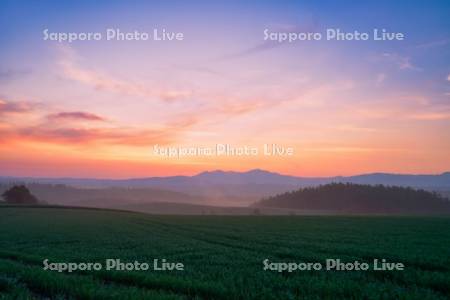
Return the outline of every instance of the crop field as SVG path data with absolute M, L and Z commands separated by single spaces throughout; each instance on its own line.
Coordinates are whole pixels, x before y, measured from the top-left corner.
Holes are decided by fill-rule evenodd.
M 450 291 L 450 217 L 399 217 L 289 216 L 159 216 L 102 210 L 50 208 L 0 207 L 0 299 L 409 299 L 449 299 Z M 372 262 L 374 258 L 404 263 L 405 271 L 308 271 L 282 272 L 263 270 L 265 258 L 275 262 L 322 262 L 330 258 L 338 258 L 345 262 Z M 169 262 L 180 262 L 184 264 L 184 271 L 112 271 L 100 270 L 65 272 L 43 270 L 43 261 L 47 259 L 52 262 L 103 262 L 109 258 L 117 258 L 125 262 L 151 262 L 155 259 L 165 259 Z

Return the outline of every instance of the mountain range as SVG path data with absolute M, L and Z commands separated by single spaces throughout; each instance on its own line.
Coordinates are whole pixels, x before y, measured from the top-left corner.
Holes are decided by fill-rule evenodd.
M 0 184 L 9 184 L 17 182 L 43 184 L 62 184 L 79 188 L 108 188 L 112 187 L 129 188 L 144 188 L 170 191 L 200 199 L 203 203 L 206 198 L 209 203 L 217 205 L 248 205 L 262 198 L 309 186 L 316 186 L 329 183 L 353 183 L 374 185 L 378 184 L 419 188 L 440 192 L 446 196 L 450 195 L 450 172 L 433 175 L 394 174 L 386 173 L 375 173 L 352 176 L 318 177 L 301 177 L 285 175 L 258 169 L 245 172 L 224 171 L 220 170 L 203 172 L 193 176 L 180 176 L 115 179 L 67 178 L 6 177 L 0 177 Z

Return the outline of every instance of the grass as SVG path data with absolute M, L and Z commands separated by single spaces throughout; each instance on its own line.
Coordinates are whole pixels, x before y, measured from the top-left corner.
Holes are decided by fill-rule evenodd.
M 447 299 L 450 294 L 450 217 L 374 217 L 238 216 L 155 216 L 133 213 L 84 209 L 1 207 L 0 212 L 0 299 L 299 299 Z M 405 263 L 405 271 L 390 272 L 376 271 L 357 272 L 313 271 L 282 273 L 263 271 L 262 261 L 267 258 L 277 262 L 322 262 L 328 258 L 339 258 L 346 262 L 356 260 L 370 262 L 376 258 Z M 184 263 L 186 270 L 165 272 L 157 271 L 79 271 L 72 273 L 44 272 L 42 261 L 47 258 L 53 262 L 103 262 L 107 258 L 118 258 L 124 261 L 152 262 L 155 258 Z

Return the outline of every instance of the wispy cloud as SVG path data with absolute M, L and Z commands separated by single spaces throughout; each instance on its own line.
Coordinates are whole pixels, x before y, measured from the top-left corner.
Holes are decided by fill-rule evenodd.
M 164 144 L 175 143 L 183 133 L 199 123 L 197 117 L 184 115 L 163 125 L 133 127 L 120 124 L 104 116 L 88 112 L 78 111 L 64 111 L 48 113 L 55 108 L 45 106 L 37 108 L 32 102 L 9 102 L 5 100 L 0 100 L 0 116 L 7 115 L 19 115 L 19 118 L 4 118 L 6 121 L 0 121 L 0 142 L 23 141 L 31 141 L 41 143 L 67 146 L 95 146 L 118 145 L 133 147 L 139 147 L 150 146 L 154 144 Z M 27 113 L 26 118 L 23 114 Z
M 173 137 L 170 132 L 162 130 L 135 130 L 120 128 L 48 128 L 36 126 L 19 129 L 10 135 L 17 137 L 23 140 L 27 139 L 40 142 L 55 144 L 63 144 L 67 145 L 74 144 L 91 144 L 100 145 L 105 144 L 110 145 L 119 144 L 133 146 L 148 146 L 156 143 L 165 144 L 173 142 Z
M 440 39 L 442 40 L 437 40 L 424 43 L 417 45 L 416 48 L 421 49 L 426 49 L 438 47 L 447 45 L 450 43 L 450 39 Z
M 47 118 L 50 120 L 71 120 L 90 121 L 106 121 L 106 119 L 105 118 L 92 113 L 77 111 L 73 112 L 61 112 L 53 114 L 48 115 Z
M 224 114 L 226 116 L 235 116 L 244 114 L 249 113 L 256 110 L 260 108 L 262 108 L 268 105 L 268 103 L 263 103 L 259 101 L 229 101 L 224 103 L 218 108 L 216 112 L 220 114 Z
M 35 103 L 22 101 L 15 101 L 17 102 L 12 101 L 8 101 L 6 100 L 0 99 L 0 115 L 4 114 L 17 113 L 24 113 L 29 112 L 35 109 L 36 105 Z
M 449 120 L 450 120 L 450 112 L 420 112 L 418 113 L 414 113 L 407 116 L 410 119 L 419 120 L 430 121 Z
M 59 63 L 66 78 L 88 85 L 98 90 L 106 91 L 120 94 L 146 98 L 151 99 L 159 99 L 167 102 L 189 98 L 192 94 L 192 92 L 187 90 L 167 89 L 163 89 L 155 87 L 150 88 L 146 85 L 125 80 L 113 77 L 101 71 L 84 68 L 78 64 L 76 52 L 68 46 L 60 46 L 61 57 Z
M 252 46 L 236 52 L 225 55 L 217 59 L 219 61 L 235 59 L 249 56 L 253 55 L 273 49 L 285 45 L 289 43 L 285 42 L 281 42 L 269 39 L 262 42 Z M 312 33 L 318 30 L 318 26 L 317 22 L 313 22 L 303 25 L 292 25 L 288 24 L 271 26 L 270 32 L 283 33 Z M 263 32 L 261 32 L 262 40 L 264 37 Z
M 176 142 L 182 132 L 194 124 L 193 123 L 185 124 L 174 124 L 160 128 L 141 128 L 115 127 L 93 127 L 89 128 L 83 127 L 59 127 L 48 124 L 42 124 L 22 127 L 0 128 L 0 133 L 2 136 L 2 140 L 8 139 L 8 141 L 12 140 L 31 141 L 50 144 L 59 144 L 67 146 L 78 145 L 94 146 L 111 145 L 119 145 L 135 147 L 147 147 L 156 144 L 168 144 Z
M 361 103 L 352 107 L 347 109 L 352 111 L 352 113 L 360 118 L 365 119 L 394 120 L 392 121 L 402 120 L 431 121 L 450 120 L 450 106 L 446 105 L 436 105 L 431 102 L 425 97 L 411 95 L 409 96 L 394 96 L 379 100 Z
M 381 55 L 381 59 L 388 61 L 395 64 L 401 70 L 417 70 L 415 71 L 421 70 L 420 68 L 416 66 L 411 62 L 411 58 L 407 56 L 403 56 L 396 53 L 384 53 Z

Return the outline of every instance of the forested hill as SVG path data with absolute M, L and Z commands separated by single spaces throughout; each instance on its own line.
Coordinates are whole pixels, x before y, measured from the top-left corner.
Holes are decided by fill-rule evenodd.
M 450 204 L 449 200 L 437 194 L 423 190 L 418 190 L 410 188 L 378 185 L 363 185 L 347 183 L 333 183 L 314 187 L 303 188 L 296 191 L 284 193 L 279 195 L 264 199 L 256 203 L 255 206 L 285 208 L 304 210 L 326 211 L 340 213 L 397 214 L 450 214 Z

